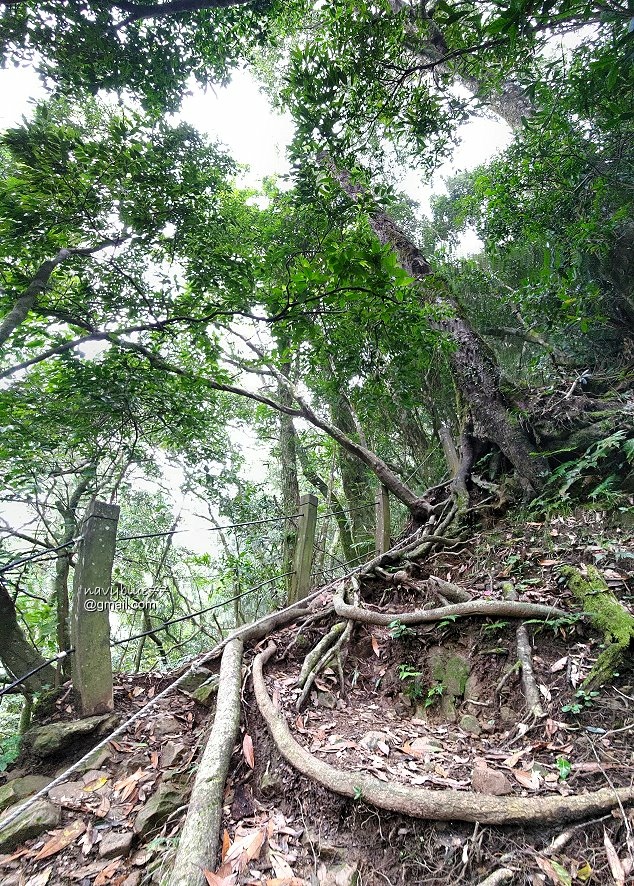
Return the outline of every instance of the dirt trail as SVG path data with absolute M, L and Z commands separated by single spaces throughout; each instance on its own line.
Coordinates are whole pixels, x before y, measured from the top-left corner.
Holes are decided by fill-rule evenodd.
M 265 668 L 265 687 L 300 746 L 321 761 L 360 779 L 369 775 L 385 785 L 422 787 L 440 793 L 450 790 L 472 797 L 558 798 L 633 784 L 634 678 L 627 666 L 598 697 L 578 692 L 600 651 L 603 637 L 578 614 L 578 606 L 561 578 L 560 566 L 596 565 L 621 603 L 631 609 L 630 563 L 634 557 L 633 534 L 603 526 L 602 515 L 589 514 L 503 527 L 480 534 L 460 551 L 438 553 L 422 562 L 399 564 L 401 580 L 376 574 L 350 586 L 357 606 L 396 613 L 391 626 L 355 625 L 336 657 L 317 673 L 298 711 L 302 688 L 297 684 L 306 656 L 337 622 L 330 593 L 316 599 L 312 615 L 271 634 L 279 653 Z M 359 794 L 348 798 L 334 794 L 294 770 L 282 759 L 259 712 L 253 693 L 250 668 L 263 643 L 246 649 L 240 743 L 235 747 L 224 795 L 221 866 L 206 877 L 211 884 L 268 884 L 272 886 L 479 883 L 498 870 L 498 882 L 521 884 L 625 883 L 630 878 L 634 853 L 631 809 L 618 807 L 581 824 L 538 825 L 528 828 L 420 820 L 374 808 Z M 2 884 L 75 884 L 95 886 L 169 882 L 169 869 L 212 712 L 180 690 L 108 746 L 93 767 L 50 797 L 62 810 L 61 825 L 0 858 Z M 535 718 L 527 710 L 517 647 L 517 620 L 473 617 L 413 626 L 403 625 L 397 613 L 440 605 L 428 577 L 436 576 L 478 599 L 507 600 L 510 585 L 521 601 L 565 609 L 571 617 L 527 622 L 532 668 L 544 716 Z M 117 710 L 131 712 L 168 684 L 166 675 L 122 678 L 117 693 Z M 73 758 L 55 758 L 53 768 L 26 758 L 17 765 L 52 775 Z M 72 716 L 68 698 L 50 716 Z

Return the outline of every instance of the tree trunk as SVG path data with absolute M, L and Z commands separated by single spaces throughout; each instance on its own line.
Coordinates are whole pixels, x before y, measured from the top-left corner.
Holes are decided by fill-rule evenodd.
M 6 589 L 0 583 L 0 661 L 9 675 L 15 679 L 43 664 L 45 660 L 31 645 L 26 638 L 18 622 L 14 603 Z M 41 671 L 24 681 L 24 687 L 30 692 L 36 692 L 48 685 L 53 685 L 56 675 L 56 669 L 51 665 L 47 665 Z
M 338 461 L 340 474 L 345 497 L 351 508 L 350 521 L 355 552 L 353 556 L 359 556 L 374 550 L 374 493 L 367 470 L 359 460 L 344 449 L 340 449 Z M 342 393 L 331 402 L 332 417 L 335 424 L 351 438 L 357 434 L 356 422 L 347 398 Z
M 370 215 L 370 223 L 381 244 L 391 246 L 398 258 L 401 266 L 421 287 L 421 296 L 439 308 L 439 319 L 430 322 L 432 326 L 446 335 L 453 346 L 449 359 L 455 385 L 463 401 L 471 413 L 475 432 L 480 438 L 495 443 L 515 468 L 526 498 L 534 496 L 541 488 L 549 472 L 546 460 L 535 453 L 530 441 L 510 412 L 509 407 L 500 389 L 500 371 L 493 353 L 463 315 L 460 306 L 452 295 L 446 282 L 436 277 L 430 282 L 425 279 L 432 273 L 432 267 L 421 252 L 386 213 L 377 208 Z M 343 190 L 355 202 L 368 195 L 363 187 L 353 183 L 347 171 L 337 170 L 327 156 L 323 155 Z
M 284 514 L 292 514 L 297 513 L 300 499 L 297 465 L 297 435 L 293 422 L 293 417 L 280 411 L 278 418 L 279 422 L 279 452 L 280 478 L 282 498 L 282 509 Z M 297 529 L 294 520 L 285 520 L 283 527 L 283 553 L 282 572 L 287 573 L 291 571 L 297 538 Z M 280 383 L 278 389 L 278 398 L 281 403 L 287 406 L 292 406 L 292 397 L 288 389 Z M 286 577 L 287 597 L 290 590 L 291 577 Z M 289 368 L 285 367 L 285 375 L 289 376 Z
M 472 74 L 469 69 L 469 56 L 477 53 L 481 47 L 475 47 L 472 53 L 452 56 L 452 51 L 440 29 L 422 4 L 411 6 L 402 0 L 388 0 L 393 13 L 400 14 L 406 9 L 407 20 L 405 25 L 407 49 L 418 57 L 420 65 L 436 72 L 450 75 L 455 82 L 461 85 L 469 92 L 492 110 L 512 128 L 518 128 L 522 123 L 522 118 L 532 115 L 533 107 L 525 91 L 518 83 L 508 80 L 492 85 Z M 419 26 L 422 18 L 423 29 Z

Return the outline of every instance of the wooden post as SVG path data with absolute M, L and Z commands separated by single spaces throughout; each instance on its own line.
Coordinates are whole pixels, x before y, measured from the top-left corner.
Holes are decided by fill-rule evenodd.
M 390 513 L 389 490 L 384 486 L 380 484 L 376 497 L 376 521 L 375 540 L 376 554 L 379 555 L 389 550 L 391 541 L 390 536 Z
M 289 603 L 293 603 L 306 597 L 310 591 L 312 566 L 315 536 L 318 498 L 312 494 L 300 496 L 299 513 L 300 513 L 298 531 L 293 566 L 293 574 L 291 578 L 291 591 Z
M 116 546 L 116 534 L 120 507 L 93 499 L 89 505 L 82 529 L 82 539 L 79 545 L 74 580 L 74 589 L 71 619 L 71 638 L 74 649 L 72 672 L 74 689 L 79 698 L 81 711 L 84 717 L 113 711 L 113 688 L 109 616 L 112 568 Z

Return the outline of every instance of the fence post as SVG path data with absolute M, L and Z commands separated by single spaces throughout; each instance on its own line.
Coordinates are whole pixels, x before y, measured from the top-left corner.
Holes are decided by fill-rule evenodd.
M 77 562 L 74 578 L 74 589 L 71 619 L 71 640 L 75 650 L 72 661 L 73 684 L 80 701 L 81 713 L 86 716 L 113 711 L 113 685 L 110 643 L 109 606 L 111 598 L 111 586 L 112 568 L 116 546 L 116 533 L 119 515 L 119 506 L 93 499 L 89 505 L 82 529 L 82 539 L 79 544 Z
M 289 603 L 293 603 L 307 596 L 310 590 L 312 562 L 313 558 L 318 501 L 317 496 L 309 493 L 300 497 L 299 510 L 299 523 L 293 565 L 293 574 L 291 578 L 291 590 Z
M 375 542 L 376 554 L 379 555 L 386 552 L 390 547 L 390 513 L 389 490 L 384 486 L 380 484 L 376 497 L 376 519 Z

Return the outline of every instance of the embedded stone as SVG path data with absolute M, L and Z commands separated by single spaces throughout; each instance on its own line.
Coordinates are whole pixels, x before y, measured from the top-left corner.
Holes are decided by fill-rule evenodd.
M 70 745 L 74 742 L 86 736 L 108 728 L 118 722 L 118 718 L 111 715 L 105 714 L 68 722 L 59 722 L 49 724 L 29 730 L 24 736 L 25 742 L 36 756 L 46 757 L 57 753 Z
M 387 736 L 383 732 L 372 730 L 367 732 L 360 741 L 360 745 L 361 745 L 370 751 L 374 751 L 380 743 L 387 744 Z
M 80 808 L 89 795 L 84 790 L 84 782 L 67 782 L 49 789 L 48 796 L 50 801 L 62 807 L 75 810 Z
M 203 685 L 210 680 L 210 671 L 204 668 L 198 668 L 191 673 L 188 674 L 178 686 L 179 690 L 192 695 L 201 685 Z M 217 680 L 218 679 L 217 675 L 215 675 Z
M 182 725 L 175 717 L 169 716 L 160 718 L 154 725 L 153 732 L 154 738 L 161 738 L 168 735 L 173 735 L 182 731 Z
M 49 777 L 36 775 L 29 775 L 17 778 L 0 787 L 0 811 L 4 809 L 9 805 L 19 801 L 35 794 L 47 786 L 53 779 Z
M 99 855 L 103 858 L 112 858 L 128 855 L 133 841 L 133 833 L 129 831 L 117 832 L 111 831 L 102 839 L 99 845 Z
M 474 792 L 496 796 L 502 796 L 514 793 L 513 789 L 509 781 L 504 774 L 496 770 L 489 768 L 484 762 L 477 762 L 472 774 L 472 788 Z
M 46 800 L 37 800 L 24 811 L 17 819 L 4 828 L 0 818 L 0 852 L 10 852 L 24 842 L 38 836 L 48 830 L 56 827 L 60 824 L 61 816 L 59 808 Z
M 481 725 L 476 717 L 470 714 L 466 714 L 460 719 L 459 725 L 462 730 L 470 734 L 477 736 L 481 735 L 482 729 Z
M 183 792 L 170 783 L 161 783 L 157 789 L 137 815 L 134 822 L 134 833 L 138 835 L 145 835 L 156 829 L 170 814 L 182 805 L 184 798 Z
M 213 675 L 192 692 L 190 693 L 192 698 L 200 704 L 210 707 L 217 694 L 219 683 L 219 675 Z

